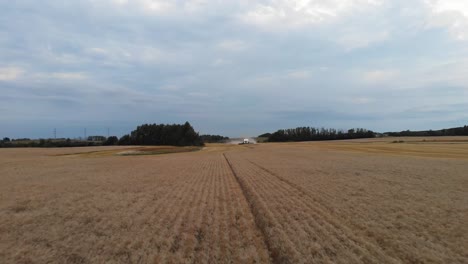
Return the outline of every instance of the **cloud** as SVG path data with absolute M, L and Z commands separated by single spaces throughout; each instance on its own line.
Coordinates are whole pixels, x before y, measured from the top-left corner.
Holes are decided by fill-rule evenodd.
M 17 67 L 0 67 L 0 81 L 13 81 L 18 79 L 23 75 L 25 71 L 21 68 Z
M 48 75 L 52 78 L 66 80 L 82 80 L 87 78 L 88 77 L 87 74 L 80 72 L 55 72 Z
M 427 1 L 427 2 L 435 13 L 452 12 L 457 12 L 463 14 L 464 16 L 468 16 L 468 2 L 464 1 L 456 0 L 435 0 L 431 1 Z
M 119 8 L 126 9 L 131 8 L 135 8 L 149 14 L 163 14 L 170 11 L 174 10 L 176 7 L 175 1 L 148 0 L 135 0 L 131 1 L 127 0 L 110 0 L 110 3 Z
M 362 75 L 362 79 L 365 83 L 372 84 L 377 84 L 386 83 L 397 78 L 399 73 L 397 72 L 399 71 L 391 70 L 372 70 L 370 71 L 365 71 Z
M 468 50 L 465 40 L 467 11 L 465 1 L 399 0 L 260 0 L 256 1 L 180 0 L 171 1 L 129 0 L 69 1 L 45 0 L 40 2 L 28 1 L 3 1 L 0 5 L 0 15 L 6 22 L 0 29 L 0 81 L 2 85 L 2 109 L 7 109 L 2 118 L 4 124 L 14 130 L 19 121 L 29 118 L 39 123 L 48 118 L 64 124 L 68 122 L 79 123 L 111 121 L 136 125 L 141 122 L 183 122 L 188 119 L 199 129 L 208 133 L 212 130 L 229 136 L 268 131 L 283 127 L 309 124 L 315 121 L 317 126 L 354 126 L 353 122 L 373 130 L 414 129 L 432 120 L 433 124 L 456 124 L 464 120 L 455 112 L 464 110 L 460 105 L 467 104 L 468 88 Z M 448 114 L 453 122 L 429 111 L 424 122 L 405 118 L 405 112 L 428 105 L 454 105 Z
M 459 0 L 428 0 L 426 2 L 432 12 L 429 15 L 429 25 L 435 27 L 445 27 L 455 39 L 462 41 L 468 40 L 468 2 Z
M 227 51 L 236 52 L 242 51 L 246 49 L 247 49 L 248 45 L 243 41 L 239 40 L 224 40 L 219 43 L 218 42 L 218 47 L 223 50 Z
M 362 12 L 368 9 L 381 5 L 383 1 L 373 0 L 325 0 L 321 1 L 311 0 L 278 0 L 274 1 L 264 1 L 266 3 L 256 4 L 254 8 L 241 15 L 240 20 L 244 22 L 258 27 L 265 30 L 270 31 L 294 29 L 316 25 L 324 23 L 330 23 L 355 12 Z
M 88 73 L 80 72 L 31 72 L 31 71 L 27 73 L 29 74 L 24 74 L 22 80 L 22 82 L 27 84 L 29 82 L 42 82 L 44 83 L 58 81 L 81 81 L 89 79 Z
M 336 38 L 336 43 L 344 47 L 346 51 L 350 51 L 355 49 L 368 47 L 374 44 L 383 42 L 390 39 L 390 33 L 387 31 L 377 31 L 373 33 L 368 32 L 364 32 L 361 30 L 352 29 L 344 32 Z

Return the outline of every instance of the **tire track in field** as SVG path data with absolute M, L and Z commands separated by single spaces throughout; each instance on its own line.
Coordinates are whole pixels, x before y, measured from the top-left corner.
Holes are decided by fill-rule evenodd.
M 237 174 L 233 168 L 232 164 L 223 152 L 223 156 L 229 167 L 231 172 L 240 188 L 250 208 L 250 212 L 253 216 L 256 227 L 262 235 L 262 239 L 266 246 L 272 262 L 275 263 L 284 263 L 277 254 L 273 254 L 273 246 L 270 242 L 267 234 L 265 228 L 261 228 L 264 224 L 258 216 L 257 217 L 255 206 L 252 202 L 252 197 L 249 193 L 246 187 Z
M 366 255 L 371 255 L 380 259 L 379 262 L 383 261 L 388 258 L 380 249 L 380 248 L 366 240 L 364 240 L 360 237 L 355 235 L 349 228 L 329 213 L 318 205 L 315 199 L 309 196 L 301 187 L 282 178 L 276 175 L 267 169 L 253 164 L 266 173 L 266 176 L 274 176 L 280 181 L 276 183 L 271 182 L 272 186 L 282 189 L 285 193 L 293 193 L 298 192 L 300 196 L 291 195 L 290 200 L 293 204 L 298 205 L 300 209 L 304 211 L 308 216 L 309 220 L 304 219 L 302 229 L 310 234 L 321 235 L 329 238 L 329 244 L 324 248 L 326 254 L 322 257 L 328 257 L 329 252 L 326 251 L 341 246 L 354 253 L 350 255 L 346 252 L 341 252 L 349 256 L 347 258 Z M 331 255 L 334 256 L 335 252 Z
M 324 261 L 343 261 L 343 257 L 355 260 L 350 262 L 375 261 L 390 263 L 397 261 L 384 253 L 378 246 L 355 234 L 345 225 L 331 215 L 325 208 L 317 207 L 313 198 L 299 186 L 276 175 L 269 170 L 247 160 L 239 160 L 240 165 L 232 168 L 241 184 L 243 184 L 247 194 L 252 193 L 251 202 L 256 210 L 272 210 L 270 215 L 261 214 L 258 218 L 271 218 L 258 220 L 269 222 L 268 231 L 264 231 L 271 250 L 271 244 L 275 244 L 275 248 L 286 248 L 291 241 L 292 248 L 300 251 L 299 256 L 293 251 L 283 250 L 279 252 L 285 255 L 282 261 L 300 262 L 316 260 L 316 256 Z M 309 252 L 298 234 L 303 234 L 303 238 L 309 236 L 313 239 L 320 238 L 317 242 L 320 249 Z M 275 218 L 284 219 L 279 225 L 274 223 Z M 256 208 L 255 204 L 263 203 L 265 208 Z M 286 237 L 277 235 L 281 231 L 286 232 Z M 309 240 L 310 246 L 316 245 Z M 365 256 L 371 257 L 363 259 L 357 260 Z M 310 253 L 314 254 L 308 257 Z
M 415 251 L 419 251 L 421 255 L 438 262 L 445 262 L 448 260 L 443 258 L 433 252 L 442 252 L 446 255 L 461 257 L 460 253 L 450 248 L 444 246 L 443 242 L 438 239 L 428 231 L 423 230 L 418 233 L 406 233 L 402 236 L 390 239 L 385 236 L 385 240 L 376 238 L 375 232 L 379 234 L 379 231 L 387 229 L 386 223 L 379 220 L 373 220 L 372 223 L 373 228 L 370 228 L 361 222 L 350 222 L 342 226 L 352 234 L 357 235 L 361 240 L 374 245 L 378 247 L 385 252 L 385 254 L 401 261 L 415 258 L 407 254 L 410 248 Z M 340 227 L 343 222 L 343 218 L 335 217 L 333 208 L 321 198 L 333 199 L 333 196 L 316 188 L 313 192 L 305 188 L 301 185 L 301 181 L 290 180 L 285 178 L 287 174 L 283 170 L 283 173 L 278 173 L 257 163 L 247 159 L 253 165 L 265 172 L 275 176 L 279 180 L 288 184 L 312 198 L 312 204 L 319 210 L 324 212 L 326 216 L 333 216 L 332 220 Z M 420 216 L 410 218 L 403 222 L 398 223 L 399 228 L 404 228 L 410 231 L 412 226 L 427 226 L 430 220 L 426 219 L 416 211 L 411 213 L 414 215 L 418 214 Z M 372 180 L 398 184 L 401 182 L 384 180 L 376 176 L 369 176 Z M 352 214 L 359 216 L 362 210 L 358 208 L 347 209 L 352 210 Z M 297 156 L 296 159 L 307 160 L 304 156 Z M 309 186 L 312 183 L 311 178 L 307 178 Z M 357 229 L 362 232 L 353 232 Z M 275 163 L 277 168 L 279 164 Z M 361 230 L 368 230 L 364 232 Z
M 269 263 L 269 256 L 266 245 L 261 238 L 261 233 L 256 229 L 254 219 L 249 210 L 247 201 L 243 201 L 244 197 L 236 180 L 232 175 L 229 167 L 222 155 L 211 155 L 198 160 L 190 166 L 184 166 L 184 170 L 187 175 L 178 178 L 179 186 L 176 193 L 167 197 L 169 204 L 162 204 L 163 209 L 152 225 L 154 232 L 154 240 L 158 246 L 158 252 L 154 259 L 154 263 Z
M 344 234 L 350 235 L 355 238 L 352 239 L 357 245 L 362 244 L 373 247 L 375 246 L 370 243 L 362 240 L 355 236 L 351 230 L 337 219 L 332 217 L 326 210 L 326 208 L 319 208 L 323 206 L 309 195 L 307 191 L 297 184 L 286 179 L 285 179 L 272 171 L 256 163 L 249 160 L 248 162 L 252 164 L 268 174 L 278 179 L 279 181 L 288 185 L 298 192 L 303 196 L 308 197 L 313 203 L 314 201 L 314 206 L 304 201 L 303 205 L 307 207 L 315 213 L 321 218 L 322 225 L 329 225 L 329 230 L 330 228 L 333 233 L 333 229 L 346 231 Z M 378 251 L 377 247 L 373 249 Z

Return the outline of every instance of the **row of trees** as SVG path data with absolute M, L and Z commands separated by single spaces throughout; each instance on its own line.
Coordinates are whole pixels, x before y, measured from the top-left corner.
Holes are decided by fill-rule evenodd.
M 407 131 L 395 132 L 386 132 L 385 135 L 397 137 L 406 136 L 468 136 L 468 126 L 463 126 L 465 127 L 459 127 L 446 129 L 438 130 L 415 131 L 405 130 Z
M 0 147 L 70 147 L 93 146 L 98 146 L 103 145 L 107 146 L 116 145 L 162 145 L 185 146 L 200 146 L 204 145 L 203 139 L 193 128 L 188 121 L 184 124 L 174 124 L 170 125 L 160 124 L 146 124 L 139 126 L 133 131 L 131 133 L 120 138 L 113 136 L 107 138 L 102 136 L 92 136 L 87 138 L 87 141 L 66 139 L 51 139 L 29 140 L 18 141 L 7 138 L 0 140 Z M 226 139 L 225 137 L 214 135 L 206 135 L 205 139 L 210 142 L 213 142 Z
M 99 146 L 103 144 L 100 142 L 96 142 L 76 140 L 66 139 L 50 139 L 28 140 L 4 140 L 8 138 L 4 138 L 4 139 L 0 141 L 0 148 L 6 148 L 37 147 L 45 148 L 54 147 L 78 147 L 95 146 Z
M 200 135 L 201 138 L 204 143 L 223 143 L 230 139 L 228 138 L 230 137 L 226 137 L 218 135 Z
M 204 143 L 199 135 L 187 121 L 184 125 L 174 124 L 170 125 L 160 124 L 145 124 L 137 127 L 137 129 L 119 139 L 118 142 L 119 145 L 162 145 L 185 146 L 202 146 Z
M 287 129 L 282 129 L 275 132 L 268 136 L 268 142 L 277 142 L 300 141 L 307 141 L 330 140 L 350 139 L 365 138 L 371 138 L 375 137 L 375 133 L 373 131 L 361 128 L 350 129 L 346 132 L 342 130 L 321 128 L 305 127 L 297 127 L 299 128 Z

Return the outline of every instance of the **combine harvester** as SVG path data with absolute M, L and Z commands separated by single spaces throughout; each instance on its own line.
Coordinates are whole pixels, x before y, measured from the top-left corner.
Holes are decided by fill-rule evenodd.
M 250 144 L 249 139 L 245 138 L 244 137 L 243 142 L 239 143 L 240 144 Z

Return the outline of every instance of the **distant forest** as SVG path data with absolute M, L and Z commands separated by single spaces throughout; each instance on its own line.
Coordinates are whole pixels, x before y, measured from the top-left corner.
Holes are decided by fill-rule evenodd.
M 146 124 L 139 126 L 129 134 L 125 135 L 119 139 L 115 136 L 106 137 L 102 136 L 89 136 L 87 140 L 65 139 L 43 139 L 33 140 L 26 138 L 11 139 L 7 137 L 0 141 L 0 148 L 17 147 L 74 147 L 97 146 L 126 145 L 161 145 L 184 146 L 201 146 L 205 143 L 220 143 L 225 142 L 230 138 L 218 135 L 199 135 L 190 124 L 191 123 L 187 122 L 183 124 Z M 382 134 L 378 133 L 362 128 L 350 129 L 346 131 L 328 128 L 300 127 L 289 129 L 281 129 L 273 133 L 266 133 L 259 136 L 261 138 L 266 138 L 268 142 L 318 141 L 321 140 L 336 140 L 347 139 L 370 138 L 378 136 L 406 137 L 417 136 L 425 137 L 436 136 L 468 136 L 468 126 L 436 130 L 416 131 L 386 132 Z
M 136 127 L 138 128 L 129 134 L 124 136 L 118 140 L 118 145 L 161 145 L 184 146 L 200 146 L 205 145 L 199 135 L 187 121 L 184 125 L 174 124 L 170 125 L 160 124 L 146 124 Z
M 223 143 L 230 139 L 228 138 L 230 137 L 226 137 L 218 135 L 200 135 L 201 138 L 204 143 Z
M 286 129 L 281 129 L 271 134 L 266 133 L 261 136 L 269 135 L 267 140 L 270 142 L 280 142 L 303 141 L 308 141 L 331 140 L 350 139 L 367 138 L 371 138 L 375 137 L 375 133 L 373 131 L 361 128 L 351 129 L 347 131 L 332 129 L 308 127 L 296 127 L 298 128 Z
M 465 125 L 464 127 L 459 127 L 446 129 L 436 130 L 416 131 L 412 131 L 408 130 L 399 132 L 388 132 L 384 133 L 384 135 L 396 137 L 411 136 L 468 136 L 468 126 Z
M 43 139 L 33 140 L 25 138 L 21 139 L 14 139 L 10 140 L 9 138 L 5 138 L 2 140 L 0 140 L 0 148 L 20 148 L 25 147 L 34 148 L 36 147 L 41 148 L 64 147 L 80 147 L 95 146 L 99 146 L 104 145 L 103 142 L 99 142 L 78 140 L 67 139 L 61 138 L 63 139 Z
M 102 136 L 95 136 L 89 137 L 85 140 L 57 139 L 42 139 L 36 140 L 26 139 L 21 139 L 13 140 L 7 137 L 0 141 L 0 147 L 4 148 L 9 147 L 75 147 L 96 146 L 127 145 L 161 145 L 184 146 L 201 146 L 205 144 L 202 138 L 194 129 L 188 121 L 184 124 L 146 124 L 139 126 L 129 134 L 125 135 L 119 139 L 117 136 L 111 136 L 107 138 Z M 224 137 L 213 135 L 207 135 L 205 138 L 213 141 L 219 138 L 224 138 Z

